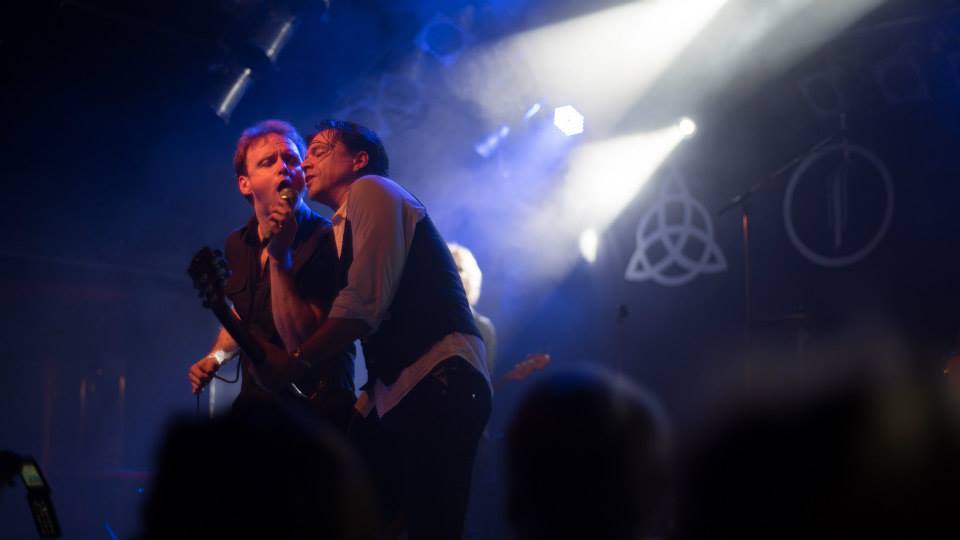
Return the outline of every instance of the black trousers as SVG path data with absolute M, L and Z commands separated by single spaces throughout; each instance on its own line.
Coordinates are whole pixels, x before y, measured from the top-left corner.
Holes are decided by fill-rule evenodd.
M 405 528 L 410 539 L 439 538 L 460 539 L 468 501 L 473 463 L 479 438 L 491 412 L 491 396 L 488 382 L 467 361 L 459 357 L 453 357 L 440 363 L 402 399 L 400 403 L 380 419 L 373 412 L 351 433 L 369 463 L 381 500 L 382 522 Z M 401 532 L 385 525 L 385 536 Z

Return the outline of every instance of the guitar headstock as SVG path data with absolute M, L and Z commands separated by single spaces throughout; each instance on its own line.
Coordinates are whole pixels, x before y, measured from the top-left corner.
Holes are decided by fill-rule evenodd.
M 528 355 L 525 359 L 516 365 L 502 377 L 504 380 L 519 381 L 528 377 L 533 373 L 546 367 L 551 361 L 550 355 L 546 353 L 533 353 Z
M 224 286 L 226 279 L 229 275 L 229 267 L 220 250 L 214 250 L 207 246 L 203 246 L 192 258 L 188 271 L 199 297 L 203 299 L 203 306 L 209 308 L 216 308 L 225 305 Z

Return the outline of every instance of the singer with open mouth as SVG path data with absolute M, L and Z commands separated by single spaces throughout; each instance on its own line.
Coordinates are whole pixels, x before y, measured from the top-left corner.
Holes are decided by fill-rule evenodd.
M 224 252 L 230 272 L 223 288 L 243 329 L 261 343 L 271 356 L 296 350 L 326 317 L 331 303 L 346 281 L 339 269 L 331 222 L 310 209 L 304 201 L 306 185 L 301 163 L 305 152 L 304 140 L 290 124 L 277 120 L 266 120 L 244 130 L 238 141 L 233 161 L 238 189 L 252 206 L 253 215 L 245 225 L 227 236 Z M 239 354 L 243 373 L 240 393 L 233 405 L 233 410 L 244 409 L 266 401 L 281 401 L 300 404 L 321 415 L 344 431 L 352 415 L 355 398 L 353 383 L 354 344 L 347 344 L 319 369 L 305 371 L 294 384 L 268 384 L 277 380 L 269 364 L 257 366 L 222 326 L 210 352 L 190 367 L 188 374 L 193 393 L 198 394 L 215 376 L 224 363 Z

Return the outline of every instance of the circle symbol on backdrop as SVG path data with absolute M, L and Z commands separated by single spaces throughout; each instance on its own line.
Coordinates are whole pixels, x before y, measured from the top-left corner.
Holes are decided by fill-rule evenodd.
M 797 168 L 788 183 L 784 197 L 784 220 L 786 231 L 792 243 L 805 258 L 818 265 L 835 268 L 852 265 L 870 254 L 886 235 L 892 220 L 894 208 L 894 187 L 888 169 L 874 153 L 861 146 L 838 142 L 808 156 Z M 852 198 L 850 193 L 856 193 L 857 199 Z
M 661 285 L 673 287 L 686 284 L 701 274 L 723 272 L 727 267 L 725 256 L 715 240 L 711 217 L 703 205 L 691 196 L 684 180 L 674 172 L 671 178 L 665 180 L 651 209 L 641 218 L 636 231 L 637 247 L 628 264 L 625 274 L 625 280 L 638 282 L 651 280 Z

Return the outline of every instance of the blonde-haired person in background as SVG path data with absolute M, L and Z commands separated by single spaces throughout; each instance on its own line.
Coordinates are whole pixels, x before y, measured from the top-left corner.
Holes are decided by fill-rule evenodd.
M 477 326 L 480 331 L 486 347 L 486 354 L 485 361 L 488 373 L 493 377 L 496 358 L 496 332 L 491 320 L 478 312 L 475 308 L 480 296 L 482 283 L 482 273 L 474 256 L 470 250 L 464 246 L 454 242 L 448 242 L 447 245 L 451 252 L 459 274 L 463 283 L 467 298 Z

